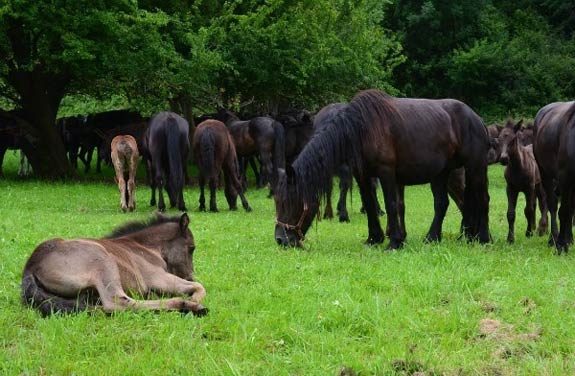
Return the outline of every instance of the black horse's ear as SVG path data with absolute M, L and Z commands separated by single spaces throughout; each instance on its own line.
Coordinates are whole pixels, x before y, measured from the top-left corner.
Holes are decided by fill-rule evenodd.
M 184 232 L 187 230 L 190 222 L 189 215 L 188 217 L 187 213 L 183 213 L 179 220 L 179 226 L 181 231 Z
M 523 123 L 523 119 L 520 120 L 520 121 L 515 124 L 514 128 L 513 128 L 515 133 L 519 131 L 521 128 Z
M 285 173 L 286 171 L 287 183 L 290 184 L 295 184 L 296 179 L 296 175 L 295 171 L 291 165 L 287 165 L 286 168 Z

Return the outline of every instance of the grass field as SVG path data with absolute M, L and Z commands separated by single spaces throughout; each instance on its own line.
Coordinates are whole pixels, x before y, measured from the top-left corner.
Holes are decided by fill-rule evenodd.
M 516 228 L 516 243 L 510 247 L 505 241 L 507 231 L 505 187 L 502 166 L 490 166 L 490 226 L 495 243 L 483 247 L 457 240 L 460 217 L 452 203 L 444 225 L 444 241 L 439 244 L 424 244 L 422 240 L 432 219 L 432 197 L 428 185 L 406 189 L 406 223 L 408 234 L 406 248 L 395 252 L 362 245 L 367 235 L 366 218 L 359 213 L 360 199 L 355 188 L 349 224 L 321 220 L 309 230 L 304 249 L 281 249 L 273 239 L 274 207 L 265 190 L 250 190 L 247 195 L 254 212 L 227 212 L 222 192 L 218 197 L 220 214 L 197 212 L 198 188 L 188 188 L 185 194 L 197 247 L 195 254 L 196 276 L 208 290 L 205 304 L 211 312 L 203 319 L 174 313 L 121 313 L 110 316 L 98 313 L 44 318 L 20 304 L 20 280 L 24 262 L 38 243 L 52 237 L 100 237 L 127 220 L 145 219 L 154 212 L 148 205 L 149 189 L 141 184 L 137 192 L 137 212 L 128 215 L 120 212 L 117 191 L 109 170 L 102 175 L 90 174 L 79 182 L 49 183 L 15 178 L 16 158 L 9 152 L 5 166 L 7 178 L 0 181 L 0 374 L 63 375 L 331 375 L 356 373 L 363 375 L 562 375 L 575 373 L 575 288 L 573 255 L 557 256 L 546 246 L 547 238 L 525 238 L 524 200 L 519 201 Z

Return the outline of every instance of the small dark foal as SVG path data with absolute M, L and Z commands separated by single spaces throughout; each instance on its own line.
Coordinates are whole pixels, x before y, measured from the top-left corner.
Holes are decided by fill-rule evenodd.
M 524 145 L 529 141 L 521 128 L 522 120 L 516 124 L 508 123 L 499 136 L 501 151 L 500 162 L 506 166 L 505 177 L 507 184 L 506 190 L 508 201 L 507 217 L 509 226 L 507 241 L 513 243 L 515 238 L 514 232 L 515 212 L 519 192 L 523 192 L 526 200 L 526 206 L 524 211 L 527 221 L 526 237 L 532 236 L 536 220 L 536 204 L 538 199 L 541 216 L 537 230 L 539 237 L 547 233 L 548 223 L 547 214 L 548 210 L 544 190 L 542 186 L 539 170 L 533 152 L 533 144 Z

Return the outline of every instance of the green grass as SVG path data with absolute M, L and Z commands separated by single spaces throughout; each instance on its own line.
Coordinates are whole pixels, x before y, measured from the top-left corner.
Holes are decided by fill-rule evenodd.
M 484 246 L 457 240 L 460 217 L 452 203 L 444 225 L 444 241 L 439 244 L 423 244 L 422 240 L 432 219 L 432 197 L 428 185 L 406 189 L 406 222 L 408 234 L 406 248 L 395 252 L 362 245 L 367 235 L 366 218 L 359 213 L 360 199 L 355 188 L 349 225 L 323 220 L 309 230 L 304 249 L 281 249 L 273 240 L 274 207 L 265 190 L 250 190 L 247 195 L 254 212 L 228 212 L 222 192 L 217 195 L 221 213 L 197 213 L 198 187 L 186 189 L 185 196 L 196 241 L 195 264 L 197 278 L 206 286 L 209 315 L 201 318 L 170 313 L 83 314 L 45 319 L 20 304 L 20 276 L 26 259 L 40 241 L 54 237 L 101 237 L 123 221 L 147 218 L 153 211 L 148 205 L 149 189 L 140 183 L 137 193 L 137 212 L 128 215 L 120 212 L 117 191 L 108 168 L 103 175 L 87 174 L 80 182 L 50 183 L 16 179 L 16 159 L 10 152 L 4 167 L 8 178 L 0 181 L 0 256 L 0 374 L 108 375 L 153 374 L 236 375 L 335 375 L 345 366 L 362 375 L 405 375 L 420 371 L 430 374 L 463 375 L 562 375 L 575 373 L 575 282 L 573 278 L 573 255 L 557 256 L 546 246 L 547 238 L 525 238 L 524 200 L 518 204 L 515 245 L 506 245 L 506 204 L 502 166 L 490 166 L 490 224 L 495 243 Z M 481 334 L 480 321 L 487 318 L 499 321 L 501 328 L 493 334 Z

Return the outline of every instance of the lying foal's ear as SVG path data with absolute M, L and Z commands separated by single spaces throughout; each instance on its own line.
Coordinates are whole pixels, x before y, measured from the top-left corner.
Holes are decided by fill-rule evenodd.
M 183 213 L 179 221 L 180 230 L 183 232 L 185 232 L 188 228 L 190 221 L 189 217 L 188 217 L 187 213 Z
M 515 133 L 519 131 L 521 128 L 523 123 L 523 119 L 520 120 L 520 121 L 516 123 L 514 127 L 514 131 Z

